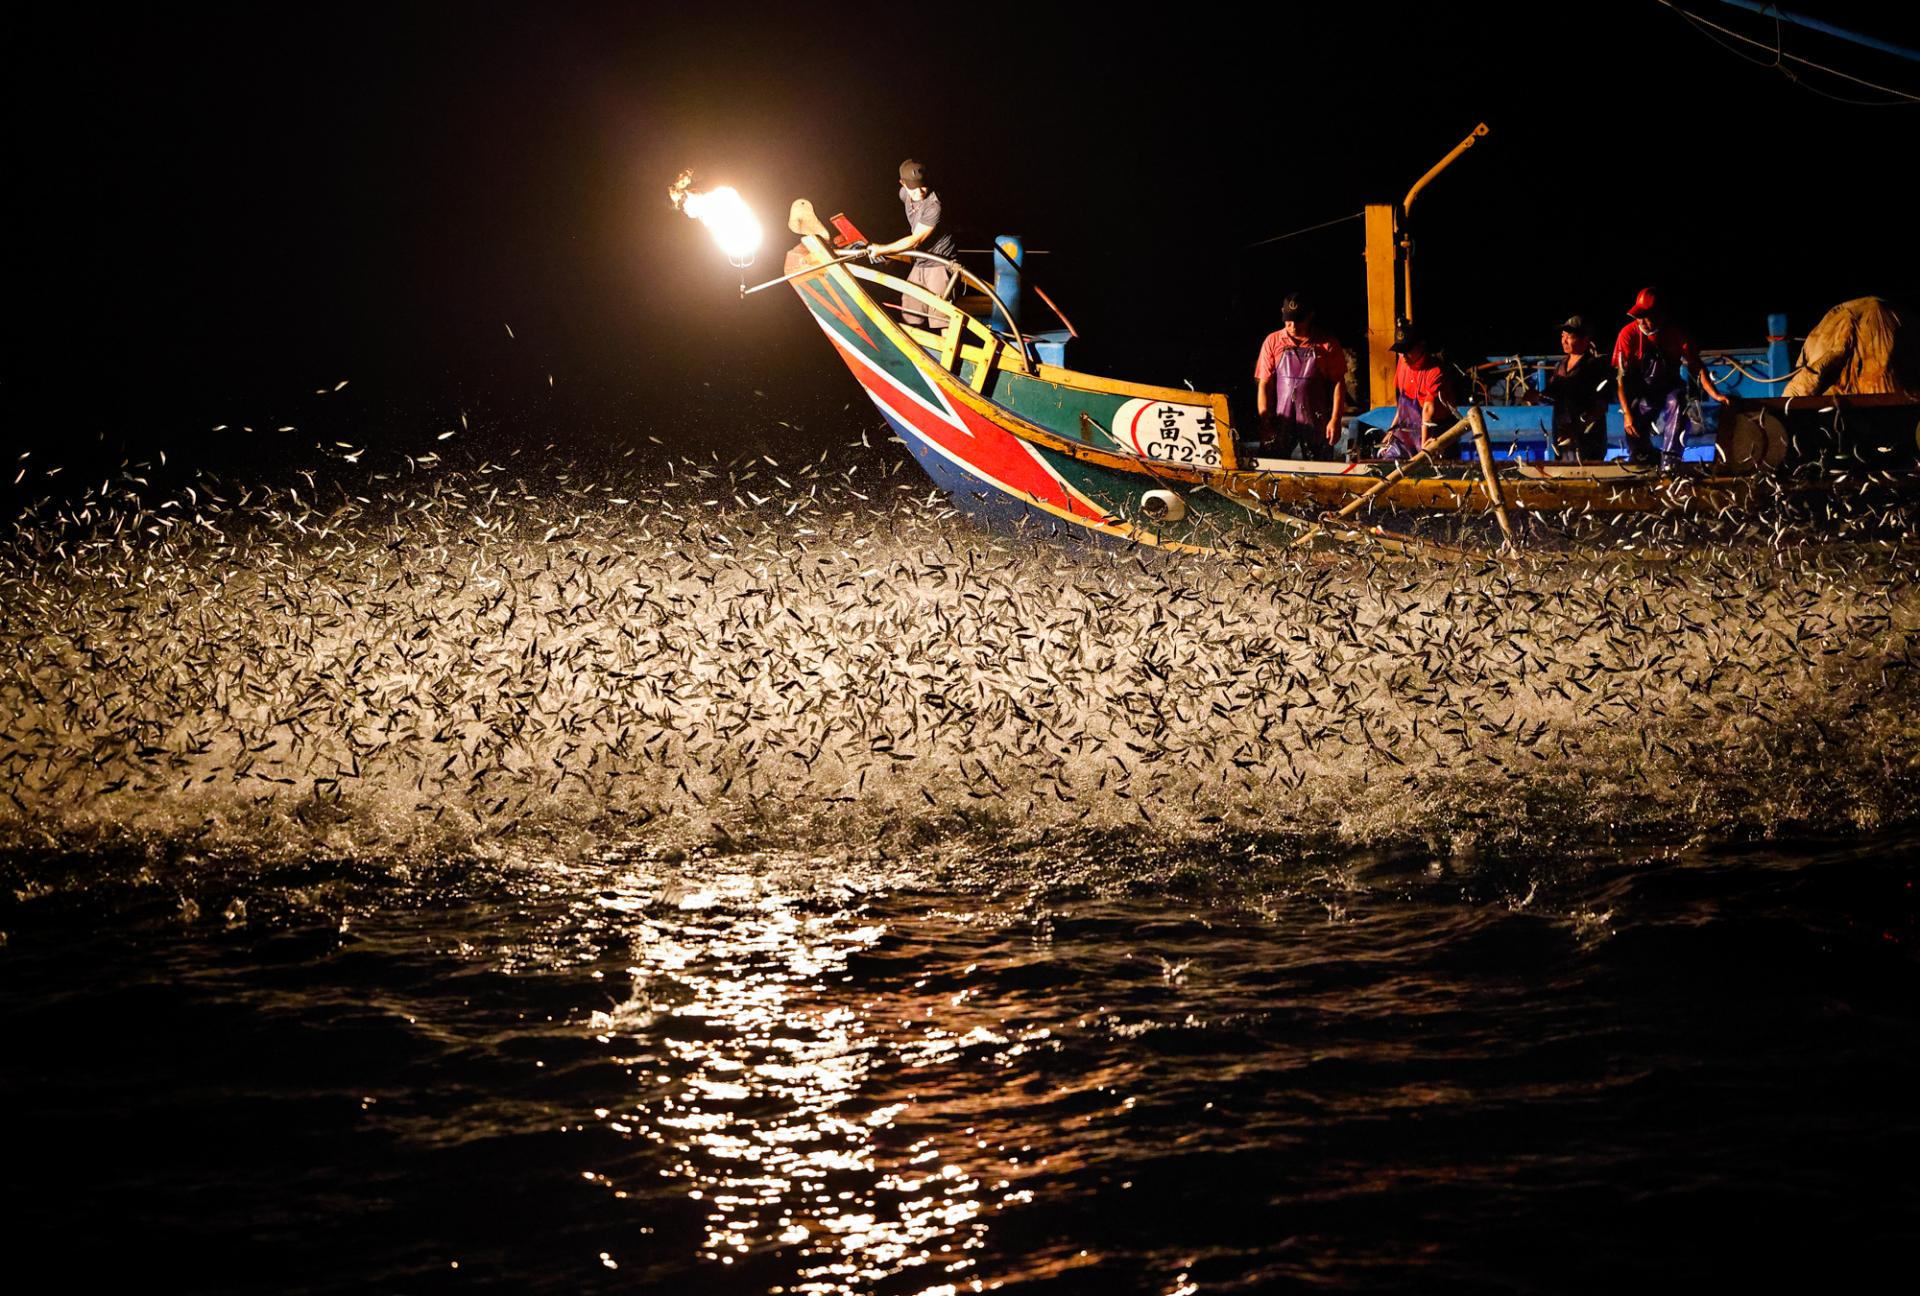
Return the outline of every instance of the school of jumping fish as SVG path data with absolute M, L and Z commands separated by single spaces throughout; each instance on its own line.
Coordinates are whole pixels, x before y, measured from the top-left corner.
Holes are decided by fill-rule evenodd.
M 161 490 L 144 461 L 63 496 L 47 470 L 0 548 L 0 847 L 41 851 L 144 843 L 253 856 L 567 854 L 625 841 L 675 855 L 767 849 L 1100 853 L 1172 840 L 1272 846 L 1424 844 L 1444 852 L 1527 849 L 1664 834 L 1694 839 L 1870 827 L 1911 813 L 1920 749 L 1909 699 L 1919 614 L 1916 528 L 1900 508 L 1831 509 L 1819 519 L 1641 520 L 1604 551 L 1447 560 L 1274 550 L 1221 559 L 996 537 L 973 528 L 877 435 L 797 463 L 775 452 L 726 461 L 654 451 L 595 467 L 546 451 L 489 458 L 441 444 L 422 454 L 328 445 L 309 471 L 243 484 L 203 471 Z

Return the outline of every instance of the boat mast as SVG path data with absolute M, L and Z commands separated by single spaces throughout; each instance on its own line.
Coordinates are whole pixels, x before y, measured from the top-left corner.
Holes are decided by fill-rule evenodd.
M 1365 210 L 1368 305 L 1369 398 L 1374 405 L 1390 403 L 1396 362 L 1392 349 L 1397 322 L 1414 320 L 1411 276 L 1412 240 L 1407 231 L 1407 215 L 1420 191 L 1490 130 L 1483 121 L 1412 186 L 1399 204 L 1367 204 Z

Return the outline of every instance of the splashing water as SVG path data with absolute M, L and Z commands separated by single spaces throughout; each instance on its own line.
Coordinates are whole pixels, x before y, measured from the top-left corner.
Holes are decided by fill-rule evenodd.
M 353 451 L 356 475 L 239 486 L 211 479 L 150 499 L 129 478 L 25 513 L 0 557 L 0 1085 L 30 1114 L 1 1206 L 40 1258 L 149 1284 L 269 1291 L 440 1290 L 955 1293 L 1029 1282 L 1072 1293 L 1338 1288 L 1548 1289 L 1781 1267 L 1754 1234 L 1819 1236 L 1821 1265 L 1893 1255 L 1913 1230 L 1915 1199 L 1834 1167 L 1897 1164 L 1916 1147 L 1912 660 L 1915 548 L 1898 525 L 1821 535 L 1778 519 L 1696 541 L 1636 524 L 1662 555 L 1439 565 L 1348 555 L 1196 559 L 987 537 L 959 520 L 899 459 L 668 461 L 626 473 L 423 460 L 383 470 Z
M 590 851 L 608 837 L 690 848 L 1045 850 L 1066 840 L 1125 839 L 1133 848 L 1247 841 L 1491 850 L 1652 835 L 1691 839 L 1875 826 L 1910 813 L 1916 730 L 1904 701 L 1919 603 L 1906 541 L 1784 543 L 1777 528 L 1691 548 L 1658 563 L 1616 558 L 1452 565 L 1278 555 L 1233 562 L 990 539 L 886 463 L 781 466 L 770 458 L 596 479 L 570 466 L 521 477 L 490 463 L 317 490 L 218 487 L 152 505 L 123 490 L 23 521 L 0 564 L 7 613 L 0 830 L 22 843 L 155 835 L 264 853 L 427 854 L 512 847 Z

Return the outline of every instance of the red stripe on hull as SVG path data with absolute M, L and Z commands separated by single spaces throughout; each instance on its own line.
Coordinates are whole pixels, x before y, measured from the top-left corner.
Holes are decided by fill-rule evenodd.
M 802 280 L 799 285 L 802 292 L 838 319 L 861 338 L 870 347 L 875 347 L 875 344 L 855 315 L 845 305 L 821 292 L 815 284 Z
M 946 402 L 960 421 L 959 427 L 891 385 L 829 332 L 829 336 L 869 395 L 935 446 L 976 474 L 1012 491 L 1094 523 L 1108 524 L 1109 516 L 1072 493 L 1025 442 L 959 402 Z

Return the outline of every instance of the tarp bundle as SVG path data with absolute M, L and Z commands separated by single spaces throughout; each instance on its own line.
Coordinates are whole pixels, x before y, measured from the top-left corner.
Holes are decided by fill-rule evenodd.
M 1789 397 L 1831 394 L 1864 394 L 1900 392 L 1904 388 L 1895 353 L 1901 321 L 1885 301 L 1872 296 L 1844 302 L 1828 311 L 1804 341 L 1798 368 L 1781 393 Z

